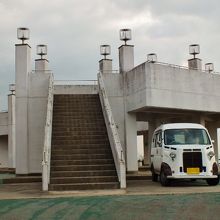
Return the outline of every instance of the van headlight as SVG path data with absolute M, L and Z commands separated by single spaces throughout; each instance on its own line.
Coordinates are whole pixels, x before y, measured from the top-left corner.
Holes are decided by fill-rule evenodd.
M 173 161 L 176 157 L 176 153 L 175 152 L 171 152 L 170 155 L 170 156 Z
M 215 153 L 213 151 L 210 151 L 210 153 L 209 151 L 207 155 L 209 159 L 210 161 L 214 155 L 215 157 Z

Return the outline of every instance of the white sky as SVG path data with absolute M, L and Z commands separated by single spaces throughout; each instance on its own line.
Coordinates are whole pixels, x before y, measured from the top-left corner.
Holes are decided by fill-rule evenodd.
M 188 49 L 189 44 L 199 43 L 201 52 L 199 56 L 203 61 L 203 65 L 208 62 L 213 62 L 216 71 L 220 71 L 220 27 L 219 23 L 220 17 L 220 0 L 214 0 L 108 0 L 39 0 L 35 1 L 31 0 L 0 0 L 0 109 L 7 109 L 6 96 L 8 93 L 8 84 L 14 83 L 14 44 L 19 42 L 16 38 L 16 28 L 22 26 L 30 28 L 31 32 L 31 38 L 29 42 L 32 48 L 32 59 L 36 59 L 36 45 L 42 43 L 48 45 L 48 58 L 50 62 L 50 67 L 53 71 L 56 79 L 96 79 L 96 75 L 98 71 L 98 61 L 102 58 L 99 54 L 99 46 L 102 44 L 110 44 L 112 49 L 112 56 L 114 69 L 118 69 L 118 47 L 122 44 L 119 40 L 119 29 L 124 28 L 131 28 L 133 38 L 130 44 L 135 44 L 135 64 L 139 64 L 146 61 L 146 55 L 153 52 L 157 53 L 158 60 L 162 62 L 173 63 L 179 65 L 186 65 L 189 56 Z

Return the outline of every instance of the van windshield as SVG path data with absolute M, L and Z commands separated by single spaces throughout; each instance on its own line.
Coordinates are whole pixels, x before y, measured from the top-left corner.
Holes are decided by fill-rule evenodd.
M 211 143 L 207 133 L 206 130 L 202 129 L 168 129 L 164 131 L 164 144 L 167 145 L 188 145 L 195 144 L 206 145 L 210 145 Z

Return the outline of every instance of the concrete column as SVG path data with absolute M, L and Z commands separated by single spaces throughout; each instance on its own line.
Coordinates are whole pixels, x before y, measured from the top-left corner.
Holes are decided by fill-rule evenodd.
M 35 72 L 29 75 L 29 86 L 28 109 L 28 133 L 29 143 L 28 147 L 29 161 L 29 173 L 42 173 L 42 164 L 41 166 L 43 152 L 44 140 L 44 135 L 47 110 L 48 96 L 49 81 L 52 73 L 48 70 L 48 66 L 49 62 L 45 59 L 36 59 L 35 62 Z
M 138 171 L 137 152 L 137 129 L 136 114 L 126 113 L 125 120 L 125 127 L 126 133 L 125 131 L 126 139 L 126 143 L 127 167 L 127 171 Z
M 11 168 L 15 168 L 16 166 L 16 141 L 15 124 L 15 94 L 11 94 L 9 95 L 8 96 L 8 167 Z
M 29 157 L 28 150 L 28 88 L 29 74 L 31 71 L 31 47 L 27 44 L 17 44 L 15 50 L 15 70 L 16 92 L 16 111 L 15 115 L 16 119 L 16 126 L 15 124 L 16 130 L 16 174 L 28 174 L 29 167 L 28 158 Z
M 123 73 L 129 71 L 134 68 L 134 46 L 132 45 L 123 45 L 119 47 L 119 65 L 120 73 Z
M 148 164 L 149 150 L 148 150 L 150 147 L 150 141 L 148 139 L 148 132 L 144 132 L 143 136 L 144 146 L 144 165 L 147 165 Z
M 154 120 L 152 120 L 147 123 L 149 123 L 148 126 L 149 126 L 148 133 L 148 156 L 146 162 L 148 164 L 150 164 L 151 146 L 152 140 L 154 130 L 156 129 L 156 121 Z
M 188 61 L 188 65 L 189 69 L 202 70 L 202 60 L 198 58 L 192 58 L 194 59 L 189 59 Z
M 49 61 L 46 59 L 36 59 L 35 62 L 35 70 L 38 71 L 45 71 L 49 70 Z
M 112 73 L 112 59 L 103 59 L 99 61 L 99 71 L 104 74 L 107 74 Z

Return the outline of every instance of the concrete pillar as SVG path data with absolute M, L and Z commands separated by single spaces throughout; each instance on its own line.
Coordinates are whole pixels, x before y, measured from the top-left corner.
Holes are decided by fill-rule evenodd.
M 46 59 L 36 59 L 35 62 L 35 70 L 38 71 L 45 71 L 49 70 L 49 61 Z
M 99 61 L 99 71 L 103 74 L 107 74 L 112 73 L 112 59 L 103 59 Z
M 150 147 L 150 141 L 148 139 L 148 132 L 144 132 L 143 136 L 144 146 L 144 165 L 147 165 L 148 164 L 149 150 L 148 150 Z
M 127 171 L 138 171 L 137 151 L 137 129 L 136 114 L 126 113 L 125 120 L 125 127 L 126 143 L 127 167 Z
M 15 115 L 16 119 L 16 126 L 15 124 L 16 130 L 16 174 L 28 174 L 28 166 L 29 168 L 28 159 L 29 156 L 28 151 L 28 88 L 29 74 L 31 71 L 31 47 L 27 44 L 17 44 L 15 50 L 15 71 L 16 93 L 16 111 Z
M 132 45 L 123 45 L 119 47 L 119 65 L 120 73 L 123 73 L 129 71 L 134 68 L 134 46 Z
M 149 123 L 148 126 L 149 126 L 148 133 L 148 154 L 147 154 L 148 156 L 146 162 L 146 164 L 150 164 L 151 147 L 152 139 L 154 130 L 156 129 L 156 120 L 152 120 L 147 123 Z
M 189 59 L 188 61 L 188 65 L 189 69 L 202 70 L 202 60 L 198 58 L 192 58 L 194 59 Z
M 13 94 L 8 95 L 8 167 L 11 168 L 15 168 L 16 166 L 16 141 L 15 124 L 15 94 L 11 93 Z

